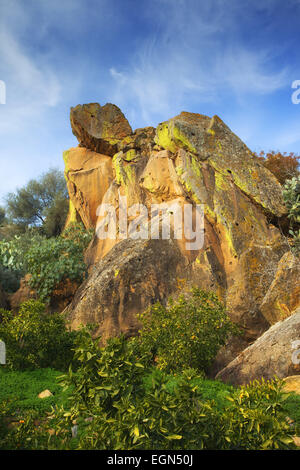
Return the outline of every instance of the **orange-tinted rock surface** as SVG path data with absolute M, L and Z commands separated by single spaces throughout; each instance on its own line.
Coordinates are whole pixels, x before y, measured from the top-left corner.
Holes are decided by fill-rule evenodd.
M 193 285 L 216 291 L 226 305 L 231 318 L 243 328 L 244 337 L 228 346 L 225 363 L 224 356 L 217 368 L 223 367 L 242 349 L 270 327 L 273 305 L 266 296 L 276 289 L 274 281 L 280 270 L 280 261 L 289 248 L 279 226 L 286 214 L 281 186 L 272 173 L 267 170 L 240 139 L 216 115 L 212 118 L 198 114 L 185 112 L 159 125 L 156 130 L 152 128 L 139 129 L 133 132 L 122 114 L 110 105 L 101 106 L 92 104 L 72 108 L 71 115 L 72 128 L 81 146 L 65 155 L 67 181 L 71 200 L 70 219 L 80 216 L 86 227 L 106 227 L 113 230 L 116 222 L 116 238 L 99 239 L 96 234 L 86 253 L 86 259 L 90 269 L 90 277 L 82 287 L 67 310 L 74 327 L 91 320 L 99 325 L 98 332 L 106 336 L 123 332 L 132 334 L 137 331 L 136 312 L 157 299 L 165 301 L 168 295 Z M 204 244 L 197 250 L 188 250 L 185 236 L 176 240 L 173 232 L 172 249 L 164 250 L 160 265 L 146 253 L 148 249 L 155 253 L 159 252 L 163 240 L 153 240 L 141 248 L 139 240 L 125 240 L 124 227 L 119 226 L 119 216 L 123 209 L 122 202 L 126 196 L 127 207 L 142 203 L 149 215 L 154 204 L 165 204 L 166 210 L 172 213 L 175 206 L 181 207 L 190 203 L 195 211 L 196 205 L 202 204 L 204 209 Z M 172 282 L 166 273 L 166 284 L 158 296 L 159 284 L 164 281 L 163 271 L 168 265 L 166 256 L 173 260 L 172 250 L 176 259 L 172 265 L 177 274 Z M 104 213 L 96 215 L 96 207 L 105 203 L 114 207 L 116 220 Z M 140 276 L 134 304 L 129 300 L 133 294 L 129 279 L 136 274 Z M 287 308 L 292 308 L 299 297 L 299 278 L 290 295 L 294 299 L 286 301 Z M 126 242 L 130 245 L 131 254 L 130 271 L 126 267 Z M 109 258 L 118 276 L 105 272 Z M 141 218 L 141 228 L 146 231 L 149 217 L 145 215 Z M 152 294 L 141 297 L 153 280 Z M 141 256 L 145 262 L 141 273 L 139 262 Z M 176 225 L 171 216 L 171 234 Z M 159 275 L 155 280 L 152 274 L 157 268 Z M 135 217 L 128 214 L 128 225 Z M 289 285 L 289 273 L 285 285 Z

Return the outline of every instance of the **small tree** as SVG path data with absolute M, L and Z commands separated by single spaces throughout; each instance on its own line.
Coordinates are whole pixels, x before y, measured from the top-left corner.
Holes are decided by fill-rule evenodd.
M 263 151 L 261 151 L 258 157 L 265 167 L 271 171 L 282 185 L 289 179 L 296 177 L 300 174 L 299 169 L 299 162 L 300 156 L 297 156 L 293 153 L 287 154 L 285 151 L 284 153 L 272 151 L 266 153 Z
M 176 303 L 170 300 L 168 306 L 164 306 L 159 303 L 152 306 L 139 317 L 143 327 L 137 340 L 144 352 L 151 352 L 158 367 L 169 371 L 180 370 L 186 368 L 194 368 L 198 370 L 205 371 L 209 368 L 219 349 L 226 341 L 230 334 L 239 332 L 237 327 L 232 323 L 227 314 L 224 306 L 213 292 L 206 292 L 193 287 L 190 295 L 181 295 Z
M 53 168 L 36 180 L 30 180 L 26 186 L 17 190 L 16 193 L 9 193 L 6 199 L 8 216 L 11 222 L 25 228 L 29 226 L 39 226 L 43 228 L 47 236 L 54 236 L 60 233 L 64 225 L 68 210 L 68 193 L 64 177 L 62 172 Z

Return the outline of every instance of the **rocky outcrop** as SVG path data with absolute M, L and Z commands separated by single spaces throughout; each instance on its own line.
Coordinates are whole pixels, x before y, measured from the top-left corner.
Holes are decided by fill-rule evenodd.
M 71 109 L 70 119 L 73 133 L 77 138 L 81 146 L 95 151 L 99 153 L 113 156 L 118 149 L 118 143 L 124 138 L 132 134 L 132 130 L 126 118 L 118 107 L 109 103 L 102 107 L 97 103 L 92 103 L 77 106 Z
M 275 324 L 250 346 L 241 353 L 235 359 L 216 375 L 217 379 L 236 385 L 246 384 L 256 379 L 270 379 L 274 377 L 283 378 L 293 375 L 300 375 L 300 366 L 298 356 L 300 357 L 300 309 L 297 309 L 290 317 L 281 322 Z
M 72 300 L 79 286 L 79 284 L 73 281 L 71 282 L 68 278 L 60 283 L 52 293 L 50 299 L 49 304 L 46 305 L 47 312 L 51 313 L 54 312 L 62 312 Z M 37 292 L 31 287 L 29 282 L 30 278 L 29 273 L 23 278 L 21 280 L 19 289 L 14 293 L 9 296 L 10 309 L 15 313 L 17 313 L 22 303 L 32 299 L 34 300 L 38 298 Z
M 16 313 L 18 312 L 20 305 L 26 301 L 33 299 L 36 299 L 37 297 L 36 291 L 30 286 L 29 282 L 30 278 L 30 274 L 26 274 L 25 277 L 20 280 L 20 286 L 18 290 L 14 293 L 10 295 L 10 306 L 12 311 Z
M 274 279 L 269 288 L 264 298 L 260 307 L 262 313 L 269 323 L 273 324 L 288 317 L 300 304 L 300 266 L 299 257 L 295 256 L 291 251 L 287 251 L 279 262 Z
M 300 375 L 293 375 L 295 376 L 291 376 L 284 378 L 284 391 L 287 393 L 295 393 L 299 395 L 300 395 Z
M 171 240 L 136 240 L 126 239 L 114 247 L 94 268 L 88 280 L 79 288 L 68 309 L 70 319 L 74 328 L 78 327 L 83 324 L 96 324 L 95 336 L 102 336 L 103 340 L 122 332 L 129 336 L 137 333 L 139 326 L 136 315 L 141 312 L 149 305 L 158 301 L 165 302 L 166 298 L 175 290 L 178 283 L 177 275 L 181 265 L 184 264 L 184 260 L 176 244 Z
M 126 197 L 127 208 L 137 208 L 140 203 L 146 210 L 139 217 L 139 231 L 149 230 L 149 218 L 154 204 L 164 204 L 165 212 L 170 214 L 172 242 L 167 251 L 172 264 L 175 256 L 176 272 L 180 272 L 181 285 L 185 290 L 192 285 L 215 291 L 225 303 L 232 319 L 243 328 L 243 337 L 229 344 L 218 365 L 218 370 L 232 360 L 244 347 L 258 338 L 274 322 L 272 297 L 276 289 L 275 276 L 279 278 L 283 256 L 289 248 L 279 228 L 286 213 L 280 184 L 243 143 L 217 116 L 211 117 L 185 112 L 159 125 L 156 130 L 151 127 L 132 131 L 122 112 L 114 105 L 89 104 L 70 109 L 72 130 L 79 140 L 79 147 L 65 152 L 66 176 L 71 201 L 69 220 L 81 219 L 87 228 L 96 227 L 96 234 L 86 253 L 90 276 L 67 309 L 68 314 L 74 327 L 91 320 L 99 325 L 98 332 L 105 335 L 137 331 L 135 313 L 157 298 L 164 302 L 169 294 L 178 292 L 178 284 L 169 278 L 168 264 L 162 256 L 161 265 L 154 260 L 163 240 L 130 241 L 136 213 L 129 213 L 126 228 L 119 223 Z M 187 204 L 193 207 L 192 215 L 195 227 L 197 205 L 202 204 L 204 208 L 204 244 L 192 251 L 189 246 L 189 236 L 184 232 L 183 237 L 177 236 L 174 212 L 174 206 L 182 208 Z M 136 291 L 134 305 L 127 301 L 133 294 L 129 280 L 107 273 L 107 266 L 113 263 L 115 270 L 121 273 L 127 258 L 121 255 L 127 244 L 130 248 L 131 266 L 136 265 L 137 275 L 130 271 L 130 277 L 141 274 L 139 260 L 141 255 L 149 265 L 143 265 L 145 276 Z M 295 306 L 299 293 L 296 287 L 285 304 L 289 310 Z M 153 269 L 151 294 L 144 296 L 143 281 L 149 287 L 147 272 Z M 114 208 L 114 216 L 96 209 L 104 204 Z M 115 233 L 115 237 L 99 237 L 99 230 L 104 228 Z M 165 276 L 166 280 L 159 296 L 152 294 Z M 286 286 L 293 283 L 287 273 Z M 122 295 L 117 292 L 122 279 Z M 159 275 L 154 277 L 155 269 L 159 269 Z M 158 224 L 160 215 L 155 216 Z

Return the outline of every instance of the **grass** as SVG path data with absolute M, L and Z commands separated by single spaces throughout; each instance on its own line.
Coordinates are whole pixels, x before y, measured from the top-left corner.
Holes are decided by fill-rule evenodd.
M 300 436 L 300 395 L 299 395 L 292 393 L 286 400 L 284 403 L 284 413 L 295 422 L 296 427 L 297 435 Z
M 63 391 L 57 379 L 63 373 L 49 368 L 30 371 L 11 371 L 2 367 L 0 369 L 0 403 L 9 402 L 9 413 L 18 415 L 30 410 L 34 410 L 42 416 L 53 407 L 63 406 L 68 409 L 68 398 L 71 391 Z M 193 380 L 199 388 L 204 401 L 211 400 L 215 401 L 215 406 L 220 410 L 225 409 L 230 404 L 226 397 L 235 390 L 235 387 L 222 383 L 221 381 L 211 380 L 204 378 L 198 378 Z M 300 436 L 300 395 L 290 394 L 284 403 L 283 413 L 293 420 L 296 426 L 296 434 Z M 146 390 L 150 388 L 153 379 L 157 379 L 161 374 L 158 369 L 153 369 L 144 379 L 144 385 Z M 170 375 L 166 388 L 172 393 L 180 379 L 180 375 L 176 376 Z M 43 399 L 38 399 L 38 394 L 45 389 L 49 389 L 52 392 L 53 396 Z
M 68 391 L 63 391 L 62 387 L 58 384 L 57 378 L 63 373 L 49 368 L 30 371 L 11 371 L 0 367 L 0 402 L 9 401 L 9 409 L 13 412 L 27 410 L 35 410 L 41 413 L 41 414 L 51 409 L 51 406 L 67 405 L 69 395 Z M 38 394 L 46 389 L 50 390 L 53 396 L 42 399 L 38 398 Z
M 211 380 L 204 378 L 197 378 L 192 381 L 193 385 L 197 385 L 198 386 L 204 401 L 213 400 L 218 408 L 222 409 L 228 406 L 229 402 L 226 398 L 227 395 L 234 391 L 234 387 L 217 380 Z M 151 385 L 153 379 L 158 378 L 161 374 L 159 370 L 154 368 L 151 374 L 147 375 L 144 379 L 145 388 L 149 389 Z M 177 376 L 171 375 L 169 376 L 169 380 L 165 388 L 171 393 L 177 385 L 180 379 L 179 373 Z

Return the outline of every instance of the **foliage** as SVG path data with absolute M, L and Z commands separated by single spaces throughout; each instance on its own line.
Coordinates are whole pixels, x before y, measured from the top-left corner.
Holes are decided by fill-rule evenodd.
M 286 181 L 283 191 L 283 196 L 286 206 L 288 210 L 288 217 L 290 220 L 290 228 L 289 232 L 293 239 L 293 243 L 292 250 L 296 253 L 300 253 L 300 175 L 298 176 Z
M 0 207 L 0 226 L 4 223 L 6 214 L 5 209 L 2 207 Z
M 219 349 L 224 344 L 230 335 L 238 333 L 237 327 L 231 322 L 222 304 L 214 293 L 206 292 L 194 287 L 189 296 L 181 295 L 176 303 L 171 300 L 166 307 L 158 303 L 152 306 L 139 317 L 143 327 L 136 343 L 145 351 L 151 352 L 158 368 L 168 371 L 174 371 L 186 368 L 193 368 L 205 371 L 209 368 Z
M 284 402 L 288 397 L 282 393 L 283 382 L 277 379 L 266 381 L 256 381 L 246 386 L 241 387 L 228 398 L 233 404 L 222 413 L 220 423 L 220 433 L 217 442 L 218 448 L 225 449 L 250 449 L 263 450 L 293 448 L 292 431 L 283 413 L 284 406 Z
M 68 330 L 65 319 L 61 314 L 46 314 L 44 304 L 39 301 L 29 300 L 21 305 L 18 315 L 15 315 L 11 312 L 1 310 L 0 337 L 6 344 L 7 352 L 7 367 L 16 370 L 33 369 L 43 367 L 51 367 L 60 370 L 65 370 L 69 365 L 73 358 L 74 351 L 72 350 L 77 333 Z
M 63 173 L 53 168 L 36 180 L 30 180 L 26 186 L 17 190 L 16 193 L 9 193 L 6 199 L 7 213 L 8 217 L 13 223 L 23 226 L 43 226 L 48 236 L 53 236 L 58 234 L 62 230 L 68 211 L 68 194 Z
M 300 176 L 291 179 L 286 182 L 284 186 L 283 195 L 285 203 L 289 212 L 288 215 L 292 223 L 296 223 L 300 224 Z
M 1 384 L 0 393 L 0 403 L 6 402 L 9 407 L 9 415 L 21 410 L 23 412 L 29 410 L 34 410 L 42 415 L 47 411 L 51 411 L 51 407 L 58 407 L 62 405 L 67 406 L 68 404 L 69 391 L 63 391 L 57 379 L 62 373 L 50 368 L 16 371 L 1 367 L 0 370 L 0 380 Z M 38 394 L 45 389 L 50 390 L 53 395 L 43 399 L 38 398 Z
M 61 282 L 67 279 L 71 281 L 82 281 L 86 272 L 86 266 L 84 262 L 84 251 L 91 239 L 91 232 L 85 230 L 81 224 L 73 224 L 60 236 L 56 238 L 43 239 L 37 244 L 32 244 L 24 256 L 28 273 L 31 275 L 29 282 L 32 287 L 37 290 L 40 299 L 46 302 L 50 300 L 51 293 L 58 287 Z
M 168 375 L 163 371 L 148 369 L 143 366 L 143 358 L 136 357 L 133 342 L 122 337 L 109 340 L 106 347 L 102 347 L 83 330 L 77 337 L 75 356 L 81 365 L 75 373 L 71 369 L 61 379 L 66 391 L 71 393 L 70 406 L 57 406 L 43 419 L 37 411 L 23 411 L 15 416 L 16 424 L 8 433 L 3 433 L 4 422 L 1 429 L 1 413 L 7 416 L 12 406 L 0 401 L 0 448 L 45 449 L 120 449 L 124 450 L 139 449 L 167 450 L 200 449 L 242 449 L 246 450 L 294 448 L 291 436 L 296 430 L 287 423 L 284 410 L 285 398 L 280 380 L 256 382 L 249 386 L 236 389 L 213 381 L 207 381 L 190 368 L 177 375 Z M 222 400 L 213 400 L 215 390 L 222 392 Z M 78 433 L 77 437 L 71 437 L 75 425 Z
M 294 153 L 287 154 L 286 152 L 283 153 L 272 151 L 266 154 L 263 150 L 258 157 L 265 167 L 271 171 L 282 185 L 288 180 L 294 177 L 299 176 L 299 161 L 300 157 L 295 155 Z
M 6 268 L 0 264 L 0 284 L 4 291 L 8 293 L 13 293 L 17 291 L 20 285 L 20 280 L 22 276 L 22 272 L 20 271 L 13 271 Z
M 27 272 L 27 268 L 25 255 L 32 246 L 41 244 L 41 242 L 46 238 L 42 236 L 35 230 L 31 229 L 24 233 L 19 235 L 14 236 L 14 238 L 10 240 L 4 240 L 0 241 L 0 264 L 6 268 L 12 271 L 18 271 L 24 274 Z
M 13 290 L 16 284 L 13 279 L 19 280 L 22 274 L 29 273 L 31 276 L 29 281 L 31 286 L 36 289 L 42 301 L 48 302 L 53 291 L 57 287 L 61 281 L 68 279 L 72 281 L 80 281 L 83 279 L 86 269 L 84 261 L 84 250 L 90 241 L 92 236 L 91 231 L 86 231 L 81 223 L 71 224 L 58 238 L 46 238 L 34 229 L 27 230 L 25 233 L 15 237 L 11 240 L 6 240 L 0 241 L 0 264 L 11 272 L 11 284 L 8 290 Z M 2 276 L 5 281 L 5 274 L 9 277 L 9 272 L 4 270 Z

